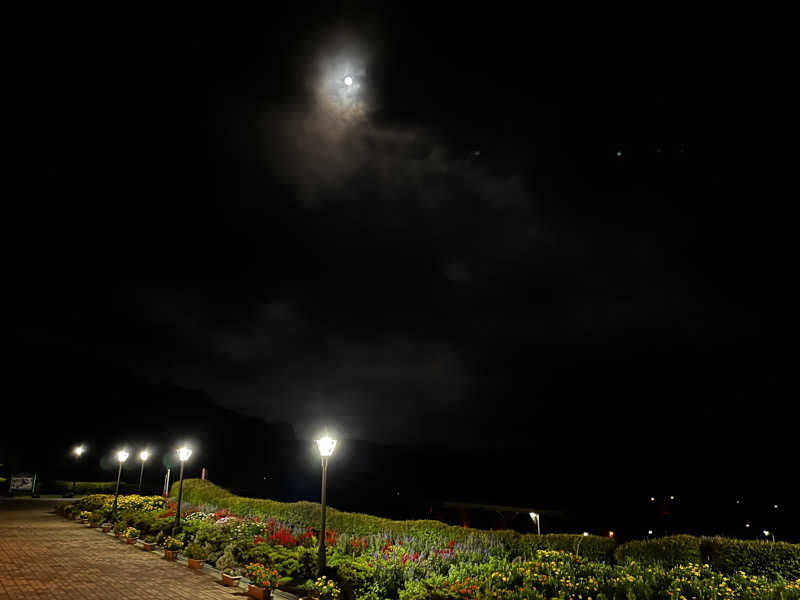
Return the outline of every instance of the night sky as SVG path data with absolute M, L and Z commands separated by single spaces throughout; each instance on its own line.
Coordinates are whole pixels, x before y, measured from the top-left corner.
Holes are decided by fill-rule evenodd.
M 46 407 L 59 402 L 82 404 L 80 388 L 54 385 L 46 398 L 32 383 L 67 365 L 80 364 L 204 392 L 218 405 L 274 423 L 287 421 L 304 440 L 326 428 L 343 440 L 482 453 L 632 488 L 648 497 L 654 488 L 696 491 L 706 484 L 733 490 L 764 486 L 779 491 L 796 464 L 797 405 L 793 379 L 794 345 L 788 331 L 793 263 L 783 195 L 768 191 L 770 157 L 753 139 L 765 109 L 744 64 L 749 48 L 721 18 L 681 14 L 516 14 L 494 6 L 411 9 L 405 3 L 330 3 L 282 12 L 182 19 L 87 15 L 30 24 L 19 42 L 14 71 L 14 191 L 5 197 L 6 294 L 11 374 L 5 396 L 52 432 Z M 92 399 L 88 409 L 113 422 L 114 408 Z

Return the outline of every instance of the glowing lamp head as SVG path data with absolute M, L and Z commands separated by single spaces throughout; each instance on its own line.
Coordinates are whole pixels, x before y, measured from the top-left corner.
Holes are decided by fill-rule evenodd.
M 189 459 L 193 451 L 189 448 L 185 446 L 177 449 L 178 456 L 180 461 L 184 462 Z
M 613 538 L 614 536 L 614 531 L 609 531 L 608 534 L 610 538 Z
M 326 436 L 316 441 L 321 457 L 330 457 L 332 454 L 336 445 L 337 441 L 327 436 Z
M 348 75 L 343 80 L 345 85 L 349 87 L 353 85 L 354 82 L 352 77 Z
M 766 536 L 769 536 L 770 534 L 771 533 L 767 530 L 763 530 L 763 534 Z
M 85 451 L 85 447 L 82 445 L 75 447 L 73 451 L 76 456 L 80 457 Z
M 539 514 L 535 512 L 529 512 L 531 519 L 532 517 L 533 522 L 538 522 L 539 518 Z
M 583 536 L 586 537 L 590 534 L 587 532 L 583 532 Z
M 750 523 L 746 523 L 745 525 L 747 529 L 748 528 L 750 527 Z
M 653 531 L 652 530 L 648 530 L 648 535 L 652 535 L 653 533 Z
M 140 452 L 139 457 L 142 462 L 144 462 L 148 459 L 150 454 L 148 450 L 144 450 Z
M 120 463 L 122 463 L 126 461 L 129 456 L 129 453 L 125 450 L 121 450 L 117 452 L 117 458 Z

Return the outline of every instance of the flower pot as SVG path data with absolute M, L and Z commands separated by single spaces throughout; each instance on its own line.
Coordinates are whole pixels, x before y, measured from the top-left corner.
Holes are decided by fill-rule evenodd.
M 241 576 L 229 575 L 223 572 L 221 575 L 223 584 L 228 587 L 237 587 L 239 584 L 240 579 L 241 581 Z
M 147 551 L 153 551 L 155 548 L 155 543 L 141 541 L 144 550 Z
M 268 600 L 270 596 L 269 591 L 262 587 L 251 584 L 249 584 L 248 587 L 247 595 L 256 600 Z
M 103 526 L 102 528 L 102 532 L 105 533 L 106 533 L 110 532 L 112 527 L 110 526 Z
M 121 532 L 114 532 L 115 537 L 119 539 L 119 538 L 123 537 L 122 536 Z
M 175 561 L 177 556 L 177 551 L 169 550 L 164 549 L 164 555 L 165 559 L 171 561 Z
M 133 537 L 134 538 L 125 538 L 127 544 L 134 544 L 137 542 L 137 538 Z
M 79 522 L 82 524 L 85 524 L 89 521 L 86 519 L 81 518 L 80 520 L 79 518 Z
M 201 569 L 204 565 L 205 560 L 199 559 L 187 558 L 187 560 L 189 568 L 196 569 Z
M 90 528 L 97 528 L 98 525 L 95 523 L 89 522 L 89 524 L 88 524 Z

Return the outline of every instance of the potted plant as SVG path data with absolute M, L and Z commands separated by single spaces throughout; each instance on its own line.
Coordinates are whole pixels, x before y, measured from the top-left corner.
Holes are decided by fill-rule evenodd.
M 177 557 L 178 552 L 183 548 L 183 542 L 171 536 L 167 536 L 164 541 L 162 545 L 164 550 L 164 555 L 167 560 L 174 561 Z
M 258 563 L 249 563 L 245 569 L 245 573 L 250 582 L 247 594 L 256 600 L 268 600 L 273 589 L 277 588 L 278 578 L 277 571 L 268 569 L 265 565 Z
M 314 595 L 314 597 L 320 600 L 337 600 L 341 595 L 341 590 L 337 584 L 332 580 L 323 575 L 314 581 L 311 591 Z
M 89 511 L 85 511 L 85 510 L 80 512 L 80 523 L 85 524 L 89 521 L 88 520 L 92 513 Z
M 203 568 L 205 560 L 208 556 L 208 551 L 204 546 L 197 543 L 189 543 L 183 553 L 187 559 L 189 568 L 198 569 Z
M 140 532 L 137 528 L 129 527 L 125 530 L 124 535 L 128 544 L 134 544 L 137 542 Z
M 153 551 L 156 546 L 156 536 L 152 535 L 148 535 L 143 538 L 145 539 L 140 540 L 142 544 L 145 551 Z
M 104 533 L 109 533 L 114 525 L 110 522 L 104 522 L 101 526 L 103 534 Z
M 117 521 L 113 526 L 113 531 L 117 539 L 121 538 L 123 533 L 127 527 L 125 523 L 121 521 Z
M 223 585 L 230 587 L 238 587 L 241 575 L 237 566 L 237 562 L 233 555 L 233 545 L 227 547 L 223 553 L 218 559 L 215 566 L 220 570 Z
M 237 587 L 242 577 L 238 572 L 237 568 L 231 567 L 227 567 L 221 571 L 221 575 L 223 584 L 228 587 Z
M 95 528 L 99 526 L 104 521 L 102 513 L 92 513 L 89 519 L 89 525 L 91 528 Z

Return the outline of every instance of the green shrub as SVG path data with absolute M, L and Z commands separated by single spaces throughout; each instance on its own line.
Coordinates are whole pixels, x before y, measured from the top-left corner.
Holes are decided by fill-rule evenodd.
M 782 542 L 740 540 L 717 537 L 702 539 L 702 549 L 704 558 L 715 570 L 728 574 L 736 573 L 742 571 L 750 575 L 763 575 L 772 577 L 781 576 L 790 580 L 800 579 L 800 544 L 793 544 Z
M 517 556 L 530 557 L 538 549 L 574 551 L 579 550 L 581 556 L 591 560 L 612 561 L 615 544 L 614 540 L 604 537 L 567 534 L 554 534 L 544 535 L 522 534 L 512 531 L 487 531 L 448 525 L 439 521 L 429 520 L 397 521 L 364 514 L 344 512 L 329 507 L 327 513 L 327 524 L 330 529 L 336 529 L 339 533 L 364 536 L 377 534 L 397 538 L 411 536 L 422 542 L 443 547 L 452 541 L 492 548 L 494 554 L 513 558 Z M 237 496 L 207 481 L 189 478 L 183 482 L 183 499 L 193 505 L 211 505 L 217 508 L 227 508 L 233 513 L 244 516 L 249 515 L 278 519 L 286 524 L 304 527 L 314 526 L 322 520 L 320 504 L 308 502 L 285 503 L 264 499 L 254 499 Z M 177 495 L 177 488 L 173 485 L 172 494 Z
M 108 482 L 75 482 L 75 486 L 74 490 L 76 495 L 82 496 L 90 494 L 114 494 L 116 487 L 116 481 Z M 72 494 L 73 490 L 73 482 L 64 480 L 46 480 L 36 484 L 39 492 L 43 494 Z M 124 482 L 120 482 L 120 494 L 132 494 L 137 492 L 137 485 Z
M 649 564 L 659 564 L 668 568 L 679 565 L 691 564 L 697 564 L 701 563 L 700 538 L 688 535 L 676 535 L 648 540 L 636 540 L 623 544 L 616 549 L 614 555 L 617 562 L 623 564 L 633 561 Z

